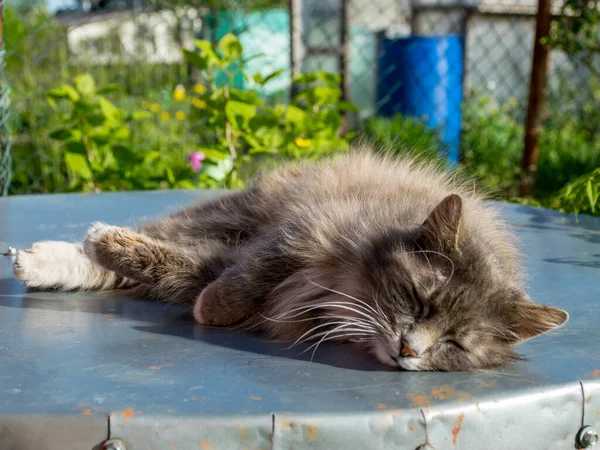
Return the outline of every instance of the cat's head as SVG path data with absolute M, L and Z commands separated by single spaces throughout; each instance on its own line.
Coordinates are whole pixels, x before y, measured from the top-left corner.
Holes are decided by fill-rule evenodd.
M 533 303 L 510 276 L 503 277 L 485 243 L 478 238 L 469 235 L 463 228 L 463 205 L 459 195 L 451 195 L 443 200 L 421 225 L 409 230 L 388 230 L 363 250 L 361 259 L 362 283 L 360 296 L 367 302 L 356 309 L 363 311 L 369 309 L 378 325 L 372 324 L 370 337 L 364 342 L 382 363 L 408 370 L 440 370 L 457 371 L 496 367 L 519 358 L 514 345 L 560 326 L 568 320 L 568 314 L 562 310 Z

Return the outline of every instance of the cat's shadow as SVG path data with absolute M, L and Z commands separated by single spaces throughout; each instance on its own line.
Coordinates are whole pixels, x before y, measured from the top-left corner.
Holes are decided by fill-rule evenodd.
M 254 334 L 225 328 L 207 327 L 195 323 L 188 308 L 132 298 L 124 295 L 109 295 L 101 293 L 73 293 L 26 290 L 20 282 L 13 278 L 0 279 L 0 306 L 19 309 L 31 309 L 83 313 L 103 316 L 97 320 L 117 320 L 121 318 L 127 321 L 125 325 L 141 332 L 187 339 L 191 341 L 202 342 L 207 351 L 222 354 L 224 360 L 230 359 L 239 363 L 241 359 L 247 364 L 260 364 L 266 366 L 271 366 L 284 363 L 285 359 L 309 362 L 341 368 L 362 371 L 395 371 L 376 362 L 371 356 L 348 345 L 334 344 L 326 342 L 322 343 L 313 356 L 313 349 L 305 351 L 312 343 L 298 345 L 290 348 L 290 343 L 278 343 L 261 338 Z M 27 320 L 36 320 L 36 315 L 28 315 Z

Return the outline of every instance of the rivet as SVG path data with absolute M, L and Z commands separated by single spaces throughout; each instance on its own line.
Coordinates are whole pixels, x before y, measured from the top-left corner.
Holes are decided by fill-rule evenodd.
M 578 440 L 581 448 L 589 448 L 595 446 L 598 442 L 598 434 L 595 428 L 591 426 L 585 426 L 578 432 Z
M 127 450 L 125 444 L 119 439 L 111 439 L 106 441 L 103 445 L 102 449 L 105 450 Z
M 3 256 L 14 256 L 17 254 L 17 250 L 16 249 L 12 247 L 8 247 L 7 251 L 3 253 Z

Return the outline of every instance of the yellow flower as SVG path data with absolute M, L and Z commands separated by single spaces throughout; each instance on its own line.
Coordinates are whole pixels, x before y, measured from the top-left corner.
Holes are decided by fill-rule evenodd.
M 150 107 L 151 111 L 155 113 L 159 112 L 160 110 L 160 105 L 157 103 L 153 103 Z
M 197 94 L 201 95 L 205 93 L 207 89 L 206 88 L 205 86 L 199 83 L 196 83 L 194 86 L 194 90 Z
M 180 121 L 185 119 L 185 113 L 182 111 L 177 111 L 175 115 L 175 118 Z
M 306 148 L 310 146 L 311 144 L 311 140 L 302 138 L 298 137 L 300 138 L 296 138 L 295 142 L 298 147 L 302 148 Z
M 166 121 L 170 119 L 170 117 L 171 117 L 169 112 L 164 111 L 164 112 L 161 113 L 160 118 L 161 120 Z
M 182 101 L 184 100 L 186 95 L 185 93 L 185 89 L 183 86 L 179 85 L 180 86 L 177 86 L 173 93 L 173 98 L 178 101 Z
M 203 100 L 198 98 L 194 98 L 192 101 L 193 106 L 194 106 L 199 109 L 203 110 L 207 108 L 207 104 L 206 101 Z

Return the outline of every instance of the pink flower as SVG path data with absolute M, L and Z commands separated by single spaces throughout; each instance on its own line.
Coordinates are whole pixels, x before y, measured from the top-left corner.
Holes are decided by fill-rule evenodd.
M 190 164 L 194 172 L 199 172 L 201 169 L 203 164 L 202 162 L 206 157 L 204 153 L 200 151 L 196 151 L 198 152 L 191 153 L 188 157 L 188 161 Z

